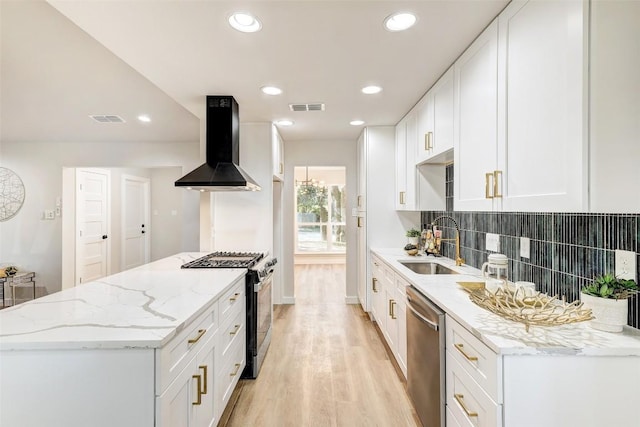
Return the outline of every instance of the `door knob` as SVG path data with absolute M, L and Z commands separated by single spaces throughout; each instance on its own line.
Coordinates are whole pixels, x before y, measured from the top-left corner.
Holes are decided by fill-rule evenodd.
M 106 235 L 102 235 L 102 239 L 106 239 L 109 237 Z
M 142 230 L 141 233 L 144 234 L 145 234 L 145 230 Z

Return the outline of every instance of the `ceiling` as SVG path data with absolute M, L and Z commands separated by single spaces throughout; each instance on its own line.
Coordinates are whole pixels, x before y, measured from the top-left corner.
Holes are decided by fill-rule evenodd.
M 284 140 L 355 140 L 362 128 L 348 125 L 352 119 L 363 119 L 367 125 L 392 125 L 397 123 L 505 5 L 508 0 L 344 1 L 177 1 L 123 0 L 99 1 L 52 0 L 47 3 L 22 1 L 20 6 L 3 3 L 2 18 L 3 139 L 43 138 L 63 140 L 70 138 L 110 138 L 155 140 L 192 141 L 199 138 L 198 118 L 204 117 L 204 97 L 208 94 L 233 95 L 239 103 L 241 122 L 269 122 L 287 118 L 295 121 L 294 127 L 279 127 Z M 89 132 L 97 127 L 86 118 L 90 114 L 115 114 L 128 117 L 127 124 L 136 129 L 118 131 L 115 124 L 100 127 L 114 129 L 113 136 Z M 262 30 L 256 33 L 239 33 L 227 24 L 229 13 L 240 10 L 250 12 L 262 20 Z M 415 27 L 403 32 L 388 32 L 383 27 L 383 19 L 395 11 L 412 11 L 419 17 Z M 325 103 L 326 110 L 318 112 L 290 112 L 288 103 Z M 274 85 L 283 89 L 283 95 L 269 96 L 259 92 L 263 85 Z M 377 95 L 362 95 L 360 88 L 373 84 L 384 87 Z M 139 124 L 134 118 L 144 111 L 154 120 L 148 125 Z M 28 136 L 32 126 L 41 126 L 40 135 Z M 27 110 L 40 101 L 36 112 Z M 10 58 L 15 66 L 6 65 Z

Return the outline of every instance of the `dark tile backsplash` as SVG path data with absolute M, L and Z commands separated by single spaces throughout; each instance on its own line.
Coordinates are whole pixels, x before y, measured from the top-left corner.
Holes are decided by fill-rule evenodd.
M 636 272 L 640 270 L 640 214 L 551 213 L 501 212 L 457 212 L 453 210 L 453 165 L 446 167 L 446 211 L 423 211 L 420 217 L 424 228 L 436 217 L 444 214 L 452 216 L 459 225 L 461 233 L 461 254 L 467 264 L 480 269 L 489 254 L 485 249 L 486 232 L 500 234 L 500 251 L 510 259 L 509 272 L 511 280 L 536 282 L 538 291 L 563 297 L 568 301 L 579 299 L 581 287 L 592 279 L 594 275 L 614 271 L 614 250 L 619 249 L 636 252 L 637 264 Z M 640 294 L 629 300 L 629 325 L 640 329 Z M 519 237 L 530 237 L 530 259 L 520 258 Z M 453 237 L 454 229 L 453 224 L 442 221 L 438 223 L 446 238 Z M 443 255 L 452 258 L 456 256 L 454 242 L 443 242 Z

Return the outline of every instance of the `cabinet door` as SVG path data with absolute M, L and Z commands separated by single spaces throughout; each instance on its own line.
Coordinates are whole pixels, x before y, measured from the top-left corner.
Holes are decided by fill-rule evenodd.
M 418 127 L 417 129 L 417 110 L 413 109 L 407 116 L 406 121 L 406 137 L 405 141 L 406 145 L 405 151 L 406 159 L 406 193 L 404 210 L 416 210 L 418 203 L 418 181 L 416 163 L 416 147 Z
M 283 141 L 276 127 L 272 125 L 272 157 L 273 177 L 278 181 L 282 181 L 284 176 L 284 163 L 283 154 L 284 146 Z
M 194 417 L 195 422 L 193 425 L 200 427 L 211 427 L 216 425 L 222 410 L 219 406 L 219 400 L 216 394 L 215 373 L 217 367 L 216 360 L 216 351 L 217 337 L 213 336 L 200 351 L 196 359 L 197 363 L 195 375 L 201 375 L 201 387 L 200 391 L 201 405 L 196 405 Z M 196 399 L 198 396 L 198 391 L 196 388 Z
M 587 139 L 585 123 L 587 119 L 586 70 L 587 22 L 586 3 L 578 1 L 548 2 L 519 1 L 511 3 L 499 17 L 498 140 L 498 168 L 502 173 L 503 210 L 530 211 L 584 211 L 587 207 Z
M 372 301 L 371 306 L 371 312 L 373 317 L 381 329 L 384 324 L 384 299 L 383 276 L 382 263 L 376 258 L 372 258 L 372 279 L 370 284 Z
M 397 307 L 397 299 L 395 289 L 395 283 L 385 283 L 385 292 L 386 314 L 387 318 L 386 319 L 385 336 L 387 340 L 388 344 L 394 355 L 397 353 L 398 339 L 398 328 Z
M 421 163 L 429 159 L 432 154 L 432 148 L 434 132 L 434 100 L 433 91 L 430 90 L 421 100 L 417 105 L 417 139 L 415 144 L 416 148 L 416 163 Z
M 367 129 L 365 128 L 360 135 L 357 142 L 357 211 L 366 211 L 366 200 L 365 200 L 367 189 L 367 147 L 366 143 L 367 137 Z
M 406 129 L 406 120 L 404 119 L 397 124 L 396 129 L 395 152 L 396 189 L 395 194 L 395 206 L 396 210 L 402 210 L 406 209 L 407 183 L 407 164 L 406 141 L 407 134 Z
M 403 279 L 397 276 L 396 283 L 396 298 L 395 313 L 398 333 L 397 344 L 397 350 L 396 354 L 398 363 L 406 379 L 407 376 L 407 340 L 406 317 L 406 286 L 409 284 Z
M 194 418 L 197 407 L 196 403 L 197 391 L 197 381 L 193 377 L 196 372 L 196 361 L 194 357 L 190 362 L 168 387 L 163 394 L 156 398 L 157 405 L 156 408 L 157 414 L 156 427 L 191 426 L 191 422 Z
M 433 135 L 431 139 L 431 148 L 430 157 L 437 156 L 448 150 L 453 149 L 454 144 L 453 140 L 454 128 L 454 71 L 452 66 L 438 81 L 431 90 L 433 107 Z
M 497 121 L 497 19 L 485 30 L 463 54 L 454 65 L 455 90 L 454 107 L 454 167 L 455 194 L 454 205 L 456 210 L 493 210 L 493 199 L 486 198 L 486 173 L 492 173 L 496 169 Z

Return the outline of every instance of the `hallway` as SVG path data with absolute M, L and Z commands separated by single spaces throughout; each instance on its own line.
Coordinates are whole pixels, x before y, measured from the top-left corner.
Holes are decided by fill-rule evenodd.
M 372 323 L 359 305 L 346 305 L 344 301 L 345 265 L 299 265 L 295 266 L 296 304 L 275 306 L 272 342 L 263 366 L 257 380 L 241 380 L 239 397 L 227 423 L 220 424 L 232 427 L 269 426 L 368 426 L 417 426 L 416 418 L 403 384 L 399 378 Z

